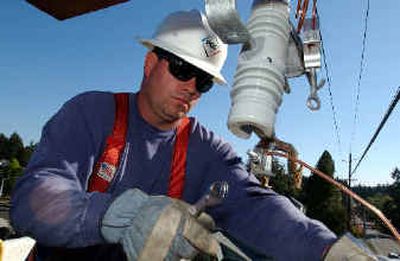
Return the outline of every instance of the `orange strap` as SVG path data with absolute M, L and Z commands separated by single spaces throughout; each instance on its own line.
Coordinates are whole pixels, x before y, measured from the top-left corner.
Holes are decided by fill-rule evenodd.
M 116 110 L 114 125 L 112 133 L 107 137 L 105 149 L 95 166 L 93 173 L 89 179 L 88 192 L 105 192 L 113 179 L 119 165 L 120 159 L 126 143 L 126 136 L 128 125 L 129 103 L 129 95 L 126 93 L 118 93 L 114 95 Z M 177 129 L 176 139 L 174 147 L 173 156 L 170 173 L 170 178 L 167 196 L 174 198 L 181 198 L 183 193 L 184 184 L 185 180 L 187 151 L 190 132 L 190 119 L 186 117 L 182 119 L 180 124 Z
M 116 108 L 115 111 L 115 119 L 112 133 L 107 137 L 105 150 L 98 161 L 90 178 L 89 182 L 88 191 L 91 192 L 97 191 L 102 193 L 106 191 L 116 172 L 126 141 L 126 136 L 128 124 L 129 102 L 129 95 L 126 93 L 116 93 L 114 96 Z
M 173 156 L 171 167 L 171 172 L 170 176 L 168 192 L 167 194 L 169 197 L 176 198 L 180 199 L 182 197 L 185 179 L 186 167 L 187 150 L 188 146 L 190 131 L 190 119 L 186 117 L 181 120 L 180 126 L 178 126 Z

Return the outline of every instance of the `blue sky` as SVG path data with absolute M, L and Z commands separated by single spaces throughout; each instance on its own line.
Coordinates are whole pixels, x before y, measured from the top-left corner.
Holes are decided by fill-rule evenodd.
M 67 100 L 79 93 L 91 90 L 120 91 L 137 91 L 141 80 L 143 57 L 146 50 L 135 40 L 141 37 L 149 37 L 163 17 L 176 10 L 204 9 L 204 0 L 164 0 L 152 1 L 134 0 L 97 12 L 60 22 L 34 8 L 24 1 L 3 0 L 0 5 L 0 132 L 9 135 L 13 132 L 19 133 L 26 144 L 39 141 L 42 126 L 60 107 Z M 362 77 L 357 123 L 353 125 L 354 120 L 356 87 L 360 65 L 363 31 L 367 0 L 318 1 L 318 5 L 327 61 L 331 78 L 331 89 L 339 127 L 340 146 L 336 137 L 327 84 L 320 92 L 322 107 L 318 112 L 310 112 L 305 105 L 309 87 L 304 76 L 289 80 L 293 92 L 284 95 L 277 117 L 275 129 L 278 137 L 293 144 L 299 152 L 300 158 L 314 166 L 322 152 L 326 149 L 332 154 L 336 164 L 336 177 L 348 177 L 348 154 L 351 149 L 354 159 L 358 159 L 375 131 L 400 83 L 398 79 L 399 58 L 398 13 L 400 2 L 396 0 L 389 0 L 382 3 L 371 1 L 368 24 L 364 69 Z M 238 45 L 229 47 L 228 60 L 222 71 L 229 83 L 228 87 L 217 86 L 204 96 L 192 113 L 204 124 L 222 136 L 234 146 L 240 155 L 245 156 L 245 152 L 257 143 L 257 137 L 245 140 L 233 136 L 226 127 L 226 123 L 230 105 L 229 92 L 236 66 L 239 49 Z M 391 183 L 390 173 L 396 166 L 400 167 L 398 152 L 400 147 L 399 130 L 399 109 L 396 108 L 376 141 L 355 174 L 356 183 L 368 184 Z M 237 7 L 244 23 L 250 14 L 251 0 L 238 0 Z M 292 9 L 298 4 L 292 0 Z M 322 69 L 319 78 L 325 76 Z

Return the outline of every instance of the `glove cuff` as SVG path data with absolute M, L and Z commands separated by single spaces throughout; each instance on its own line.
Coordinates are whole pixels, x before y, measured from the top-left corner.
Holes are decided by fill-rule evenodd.
M 373 260 L 377 260 L 371 250 L 360 240 L 356 238 L 349 233 L 346 234 L 339 238 L 330 248 L 326 254 L 323 260 L 327 261 L 342 260 L 353 260 L 352 258 L 356 258 L 354 260 L 361 260 L 366 261 Z
M 147 194 L 138 189 L 129 189 L 120 195 L 111 203 L 109 207 L 105 213 L 101 222 L 101 233 L 105 240 L 110 243 L 116 243 L 120 240 L 125 229 L 130 226 L 140 210 L 141 206 L 145 204 L 149 197 Z

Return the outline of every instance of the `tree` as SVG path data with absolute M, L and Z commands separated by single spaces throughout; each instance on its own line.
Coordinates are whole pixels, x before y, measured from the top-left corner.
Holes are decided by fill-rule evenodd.
M 24 145 L 22 139 L 16 132 L 12 133 L 8 141 L 9 145 L 9 153 L 8 157 L 9 159 L 16 158 L 20 162 L 21 157 L 23 156 L 24 150 Z
M 0 159 L 3 159 L 8 158 L 9 153 L 8 152 L 8 139 L 4 134 L 0 133 Z
M 32 154 L 37 144 L 36 144 L 32 142 L 27 146 L 25 148 L 21 138 L 18 134 L 14 132 L 10 137 L 11 138 L 7 138 L 4 134 L 0 133 L 0 159 L 4 159 L 11 160 L 12 158 L 16 158 L 22 167 L 27 165 Z
M 36 146 L 32 141 L 29 145 L 25 147 L 21 138 L 18 134 L 14 132 L 8 139 L 4 134 L 0 133 L 0 160 L 6 160 L 10 162 L 8 166 L 0 170 L 0 175 L 3 186 L 3 195 L 9 195 L 18 177 L 22 175 L 23 169 L 27 164 Z
M 393 198 L 387 194 L 377 193 L 365 199 L 367 200 L 367 201 L 382 211 L 388 218 L 396 212 L 397 212 L 397 209 L 393 201 Z M 377 229 L 382 232 L 390 234 L 391 233 L 380 219 L 374 214 L 370 211 L 366 211 L 365 214 L 366 220 L 372 221 Z M 365 211 L 365 207 L 362 207 L 364 212 Z
M 19 158 L 18 158 L 21 165 L 22 166 L 26 166 L 28 163 L 35 149 L 37 144 L 35 144 L 32 142 L 27 146 L 25 147 L 23 151 L 19 156 Z
M 342 234 L 345 230 L 346 225 L 345 220 L 345 210 L 342 203 L 342 196 L 339 190 L 331 184 L 316 175 L 312 175 L 308 180 L 305 186 L 305 202 L 308 216 L 320 220 L 333 231 L 338 234 Z M 317 169 L 330 176 L 333 177 L 335 169 L 333 159 L 328 151 L 324 151 L 321 156 L 317 164 Z
M 272 172 L 276 175 L 270 179 L 270 184 L 275 191 L 283 195 L 291 197 L 298 198 L 299 191 L 295 188 L 293 180 L 290 175 L 286 172 L 284 167 L 279 161 L 275 160 L 272 163 Z
M 400 183 L 400 171 L 397 167 L 392 171 L 391 176 L 393 180 L 394 178 L 394 183 Z
M 394 180 L 394 183 L 390 186 L 389 193 L 392 199 L 392 201 L 387 203 L 387 204 L 384 209 L 385 213 L 391 220 L 393 224 L 397 229 L 399 232 L 400 230 L 400 171 L 397 167 L 391 172 L 391 176 Z
M 2 186 L 3 184 L 2 196 L 5 196 L 10 195 L 13 188 L 18 177 L 22 176 L 22 170 L 23 170 L 18 161 L 16 158 L 12 158 L 10 161 L 9 165 L 4 169 L 3 168 L 1 172 Z

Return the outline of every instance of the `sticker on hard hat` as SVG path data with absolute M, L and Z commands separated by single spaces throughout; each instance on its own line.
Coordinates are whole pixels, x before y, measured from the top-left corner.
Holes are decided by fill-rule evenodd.
M 217 54 L 221 51 L 220 48 L 221 45 L 220 44 L 217 37 L 212 35 L 210 35 L 202 39 L 202 42 L 203 48 L 207 57 L 211 57 L 216 55 Z

